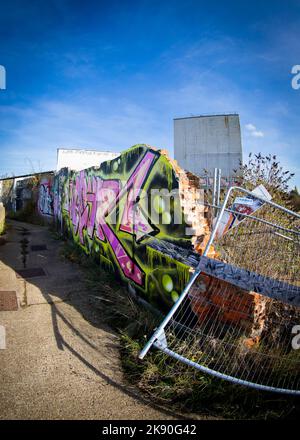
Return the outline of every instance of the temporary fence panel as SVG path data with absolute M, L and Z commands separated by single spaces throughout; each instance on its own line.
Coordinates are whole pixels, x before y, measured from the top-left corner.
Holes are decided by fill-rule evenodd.
M 208 243 L 197 267 L 181 295 L 161 324 L 154 333 L 140 354 L 142 360 L 152 345 L 172 357 L 201 371 L 226 380 L 260 389 L 300 395 L 300 215 L 272 202 L 267 196 L 260 192 L 253 192 L 237 187 L 231 187 L 226 194 L 222 207 L 216 220 Z

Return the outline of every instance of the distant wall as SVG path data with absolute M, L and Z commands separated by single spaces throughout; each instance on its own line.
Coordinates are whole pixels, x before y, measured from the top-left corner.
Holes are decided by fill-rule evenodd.
M 11 179 L 1 180 L 0 183 L 0 202 L 2 202 L 7 211 L 9 211 L 13 209 L 13 192 L 14 180 L 13 178 Z
M 147 197 L 152 191 L 157 192 L 164 188 L 167 192 L 179 189 L 179 178 L 170 160 L 162 152 L 143 145 L 137 145 L 126 151 L 116 158 L 105 162 L 98 168 L 90 168 L 79 172 L 63 169 L 55 176 L 53 186 L 53 207 L 54 219 L 59 229 L 70 236 L 88 254 L 93 255 L 102 266 L 118 275 L 122 279 L 128 282 L 150 302 L 162 308 L 168 308 L 177 298 L 189 278 L 189 268 L 176 260 L 165 256 L 150 247 L 151 241 L 156 239 L 186 247 L 191 248 L 191 236 L 186 235 L 186 223 L 177 224 L 179 217 L 183 215 L 180 197 L 165 198 L 157 193 L 151 203 Z M 51 190 L 47 186 L 40 191 L 41 200 L 48 199 Z M 39 206 L 44 206 L 44 202 L 39 200 Z M 134 222 L 138 227 L 133 227 Z
M 57 171 L 63 168 L 68 168 L 72 170 L 78 171 L 84 169 L 94 166 L 100 166 L 101 163 L 105 161 L 110 160 L 120 155 L 119 153 L 100 151 L 89 150 L 83 149 L 61 149 L 61 148 L 57 150 Z
M 0 180 L 0 202 L 2 202 L 8 213 L 12 213 L 19 214 L 25 211 L 39 214 L 45 218 L 53 217 L 53 197 L 52 190 L 54 172 L 44 172 L 42 173 L 38 173 L 28 176 L 18 177 L 14 177 L 7 179 Z

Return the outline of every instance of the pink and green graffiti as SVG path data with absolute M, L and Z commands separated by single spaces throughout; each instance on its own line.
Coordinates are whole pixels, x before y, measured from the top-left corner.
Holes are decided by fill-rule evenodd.
M 102 163 L 99 168 L 91 168 L 78 172 L 63 169 L 55 176 L 53 189 L 54 199 L 54 217 L 60 227 L 73 237 L 74 241 L 83 248 L 86 253 L 94 255 L 101 264 L 120 275 L 123 280 L 129 282 L 149 300 L 157 305 L 169 305 L 178 298 L 178 295 L 189 277 L 188 267 L 175 260 L 171 260 L 149 247 L 150 241 L 154 239 L 190 247 L 190 237 L 185 235 L 185 222 L 175 222 L 175 211 L 181 210 L 179 197 L 174 197 L 167 200 L 159 193 L 164 188 L 169 194 L 178 188 L 178 179 L 170 162 L 159 150 L 155 150 L 144 145 L 137 145 L 126 151 L 115 159 Z M 154 192 L 159 194 L 153 197 L 147 197 Z

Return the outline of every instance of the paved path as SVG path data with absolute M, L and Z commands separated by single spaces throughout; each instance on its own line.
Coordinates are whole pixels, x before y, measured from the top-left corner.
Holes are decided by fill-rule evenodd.
M 47 228 L 11 221 L 6 238 L 6 244 L 0 243 L 0 291 L 16 291 L 19 307 L 17 311 L 0 311 L 0 325 L 4 326 L 6 331 L 6 349 L 0 349 L 0 419 L 7 419 L 152 419 L 169 419 L 175 416 L 150 405 L 136 390 L 125 383 L 121 371 L 118 353 L 118 339 L 116 334 L 101 322 L 101 315 L 88 303 L 88 297 L 78 265 L 62 261 L 59 255 L 62 243 L 51 237 Z M 25 237 L 29 240 L 27 268 L 43 268 L 46 275 L 33 278 L 17 278 L 16 273 L 23 268 L 20 241 Z M 31 251 L 31 245 L 46 245 L 47 250 Z M 23 227 L 29 231 L 24 235 Z

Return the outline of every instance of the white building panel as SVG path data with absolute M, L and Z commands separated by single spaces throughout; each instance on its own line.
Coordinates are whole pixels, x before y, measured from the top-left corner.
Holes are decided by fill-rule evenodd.
M 76 149 L 61 149 L 61 148 L 57 150 L 57 166 L 56 171 L 66 167 L 76 171 L 78 171 L 95 166 L 100 166 L 101 163 L 108 160 L 111 160 L 120 155 L 120 153 L 112 152 L 108 152 L 92 150 Z
M 191 117 L 174 119 L 174 152 L 175 158 L 181 167 L 194 173 L 203 176 L 205 169 L 212 175 L 214 168 L 221 168 L 223 177 L 231 177 L 234 173 L 233 169 L 238 169 L 242 160 L 242 152 L 241 135 L 239 117 L 236 113 L 231 115 L 220 115 Z

